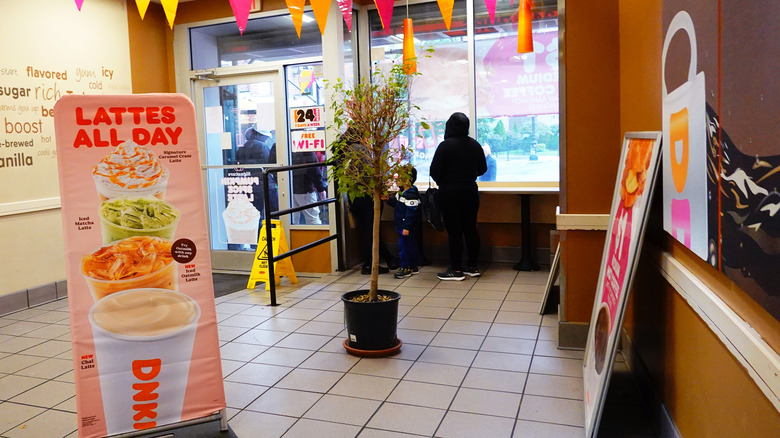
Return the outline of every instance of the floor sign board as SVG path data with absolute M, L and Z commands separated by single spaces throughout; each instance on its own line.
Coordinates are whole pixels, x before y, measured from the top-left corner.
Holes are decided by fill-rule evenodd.
M 617 345 L 624 312 L 640 251 L 659 161 L 661 146 L 661 132 L 630 132 L 625 135 L 614 194 L 599 278 L 588 335 L 583 366 L 584 402 L 586 437 L 596 437 L 600 417 L 606 395 L 612 363 Z
M 194 107 L 186 96 L 177 94 L 128 95 L 67 95 L 60 99 L 54 109 L 75 378 L 79 437 L 95 437 L 137 431 L 210 415 L 225 407 L 201 172 Z

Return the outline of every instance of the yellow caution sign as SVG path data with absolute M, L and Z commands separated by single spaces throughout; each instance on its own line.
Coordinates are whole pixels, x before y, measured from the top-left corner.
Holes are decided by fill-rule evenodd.
M 266 221 L 263 221 L 263 226 L 259 234 L 257 248 L 247 287 L 249 289 L 254 289 L 256 282 L 265 282 L 265 289 L 270 291 L 269 270 L 269 261 L 266 225 Z M 271 230 L 273 255 L 276 256 L 289 250 L 280 220 L 270 220 L 272 229 Z M 281 276 L 285 276 L 289 278 L 291 283 L 296 284 L 298 283 L 297 277 L 290 256 L 280 261 L 274 263 L 274 271 L 275 283 L 279 285 Z

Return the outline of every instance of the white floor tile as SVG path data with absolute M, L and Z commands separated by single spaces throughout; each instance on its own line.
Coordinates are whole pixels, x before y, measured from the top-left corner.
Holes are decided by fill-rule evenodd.
M 418 360 L 418 361 L 466 367 L 470 366 L 477 353 L 477 350 L 472 350 L 449 348 L 428 346 L 423 353 Z
M 360 427 L 352 425 L 343 424 L 307 419 L 301 419 L 293 425 L 290 429 L 284 436 L 284 438 L 309 438 L 313 437 L 324 438 L 352 438 L 357 436 L 360 431 Z
M 439 364 L 434 363 L 416 362 L 410 369 L 404 378 L 404 380 L 414 381 L 455 386 L 459 386 L 468 371 L 468 367 Z
M 460 388 L 457 393 L 450 409 L 456 411 L 479 414 L 500 416 L 515 419 L 520 405 L 522 394 L 467 388 Z
M 517 420 L 513 438 L 582 438 L 585 432 L 583 427 L 577 427 L 523 420 Z
M 457 387 L 444 385 L 440 385 L 402 380 L 393 391 L 388 398 L 389 402 L 442 409 L 447 409 L 452 401 L 458 389 Z
M 229 422 L 231 427 L 237 436 L 241 437 L 264 438 L 279 438 L 296 422 L 295 418 L 283 416 L 262 413 L 245 410 L 235 415 Z
M 344 374 L 340 372 L 325 371 L 296 368 L 277 383 L 277 387 L 282 388 L 323 393 L 327 392 L 341 379 Z
M 321 394 L 277 388 L 270 388 L 245 408 L 252 411 L 296 417 L 300 417 L 314 405 L 322 396 Z
M 449 411 L 445 416 L 441 425 L 435 435 L 435 437 L 447 438 L 502 437 L 510 437 L 514 424 L 514 419 L 500 417 L 467 413 L 461 412 Z
M 335 353 L 319 351 L 321 352 L 316 352 L 300 365 L 301 368 L 330 371 L 345 372 L 349 371 L 361 358 L 349 355 L 345 352 Z
M 479 351 L 473 363 L 472 367 L 478 368 L 510 371 L 523 372 L 528 372 L 530 365 L 532 356 L 528 355 L 483 351 Z
M 376 400 L 372 400 L 328 394 L 324 396 L 304 414 L 304 418 L 361 426 L 365 425 L 381 404 L 381 402 Z M 318 437 L 323 435 L 316 434 Z
M 348 373 L 328 392 L 331 394 L 355 397 L 377 400 L 384 400 L 392 391 L 398 383 L 399 379 L 354 374 Z
M 350 373 L 367 375 L 400 379 L 408 372 L 409 368 L 413 365 L 412 361 L 396 359 L 392 357 L 390 358 L 363 358 L 349 370 Z
M 3 435 L 12 438 L 28 438 L 51 437 L 57 437 L 64 436 L 76 430 L 77 426 L 77 417 L 75 413 L 49 410 L 24 422 L 18 426 L 3 433 Z
M 470 368 L 462 384 L 463 387 L 481 389 L 519 393 L 523 393 L 527 376 L 527 373 L 510 371 L 474 368 Z
M 368 427 L 398 432 L 413 433 L 428 436 L 432 436 L 438 426 L 446 411 L 437 409 L 391 403 L 384 403 L 374 417 L 368 422 Z
M 582 400 L 575 400 L 537 396 L 531 395 L 524 395 L 519 414 L 517 418 L 519 419 L 544 422 L 572 426 L 584 427 L 584 411 Z

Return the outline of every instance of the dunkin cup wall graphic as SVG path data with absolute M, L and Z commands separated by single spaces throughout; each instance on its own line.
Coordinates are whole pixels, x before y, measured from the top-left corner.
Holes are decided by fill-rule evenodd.
M 186 96 L 173 94 L 140 95 L 64 96 L 56 105 L 55 125 L 70 308 L 79 437 L 95 437 L 119 434 L 172 424 L 209 415 L 225 407 L 205 211 L 194 108 Z
M 662 160 L 664 180 L 663 185 L 663 221 L 665 230 L 703 259 L 708 261 L 707 186 L 707 147 L 705 81 L 704 72 L 697 72 L 697 50 L 695 30 L 691 17 L 687 12 L 681 11 L 672 19 L 664 41 L 662 56 L 663 74 L 662 78 L 663 96 L 663 149 Z M 691 55 L 687 81 L 672 91 L 668 93 L 665 77 L 667 56 L 672 37 L 679 32 L 687 34 L 690 44 Z

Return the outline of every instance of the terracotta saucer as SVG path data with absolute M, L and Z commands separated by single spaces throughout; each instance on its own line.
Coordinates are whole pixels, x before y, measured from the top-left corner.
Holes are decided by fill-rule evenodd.
M 387 349 L 379 350 L 367 350 L 357 349 L 349 346 L 349 340 L 347 339 L 344 340 L 343 345 L 349 354 L 360 357 L 384 357 L 396 354 L 400 351 L 403 344 L 402 340 L 399 338 L 397 338 L 397 345 Z

